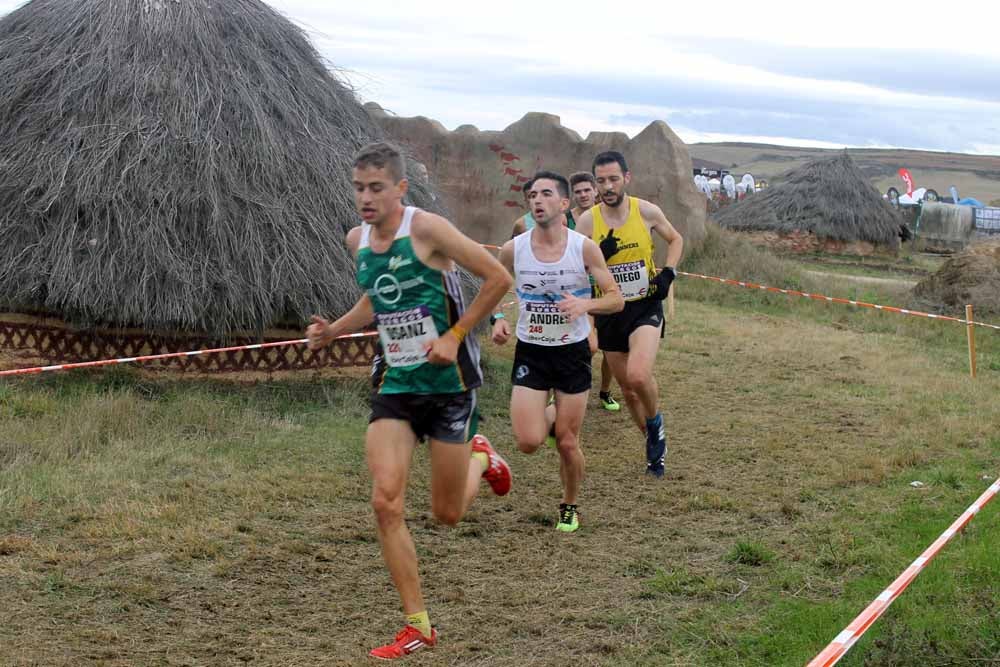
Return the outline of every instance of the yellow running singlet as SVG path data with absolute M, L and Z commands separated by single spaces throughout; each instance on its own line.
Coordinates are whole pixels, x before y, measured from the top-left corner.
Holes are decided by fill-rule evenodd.
M 653 256 L 653 243 L 649 230 L 640 215 L 639 202 L 635 197 L 628 197 L 629 213 L 625 223 L 622 227 L 613 230 L 609 228 L 603 217 L 600 205 L 593 207 L 593 227 L 592 240 L 599 244 L 612 232 L 618 239 L 618 251 L 607 260 L 607 264 L 626 301 L 638 301 L 647 295 L 650 281 L 655 275 L 655 266 Z

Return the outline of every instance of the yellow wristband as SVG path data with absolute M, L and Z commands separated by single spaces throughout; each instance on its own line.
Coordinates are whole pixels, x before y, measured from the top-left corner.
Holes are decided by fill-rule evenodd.
M 457 323 L 450 328 L 450 330 L 460 344 L 467 336 L 469 332 Z

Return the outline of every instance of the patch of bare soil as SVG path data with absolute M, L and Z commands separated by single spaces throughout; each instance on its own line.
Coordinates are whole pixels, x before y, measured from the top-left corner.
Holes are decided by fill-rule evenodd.
M 927 276 L 930 272 L 926 269 L 915 266 L 909 267 L 895 264 L 864 262 L 842 260 L 825 257 L 817 257 L 805 255 L 794 256 L 795 261 L 822 266 L 831 266 L 844 267 L 861 270 L 885 272 L 891 274 L 909 275 L 919 277 Z
M 837 278 L 864 285 L 869 285 L 884 286 L 896 288 L 911 288 L 918 282 L 914 279 L 910 280 L 894 278 L 884 278 L 872 276 L 865 276 L 807 270 L 803 273 L 818 278 Z

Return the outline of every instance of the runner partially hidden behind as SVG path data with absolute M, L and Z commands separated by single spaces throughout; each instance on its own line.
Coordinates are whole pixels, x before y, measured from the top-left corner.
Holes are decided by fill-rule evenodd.
M 592 173 L 582 171 L 571 174 L 569 179 L 573 204 L 571 212 L 575 219 L 579 219 L 583 214 L 597 204 L 597 191 L 596 180 Z M 613 377 L 606 355 L 602 354 L 600 377 L 599 399 L 603 409 L 612 412 L 620 412 L 620 405 L 613 397 L 611 393 L 611 385 Z M 592 354 L 598 351 L 596 336 L 596 330 L 592 330 L 590 336 L 591 350 Z
M 512 225 L 511 239 L 522 233 L 535 227 L 535 220 L 531 212 L 530 197 L 530 192 L 532 181 L 530 180 L 523 184 L 522 191 L 526 212 L 515 220 Z
M 353 332 L 376 321 L 383 353 L 372 398 L 370 420 L 365 441 L 366 458 L 372 478 L 372 503 L 384 559 L 401 599 L 407 623 L 392 643 L 371 650 L 370 656 L 385 659 L 399 658 L 437 642 L 437 633 L 430 623 L 422 595 L 415 546 L 404 520 L 404 497 L 413 452 L 418 440 L 430 439 L 432 511 L 437 519 L 450 526 L 458 523 L 477 493 L 482 477 L 497 495 L 505 495 L 511 487 L 510 469 L 484 436 L 470 437 L 470 423 L 476 411 L 476 389 L 482 382 L 477 341 L 466 334 L 495 308 L 512 283 L 509 273 L 482 247 L 460 233 L 447 219 L 401 204 L 408 187 L 401 153 L 388 143 L 376 143 L 363 148 L 354 159 L 355 204 L 364 222 L 347 234 L 347 246 L 356 257 L 357 281 L 364 293 L 353 308 L 331 324 L 317 315 L 307 330 L 310 349 L 317 350 L 341 335 Z M 455 264 L 480 277 L 483 281 L 477 297 L 465 308 Z
M 591 385 L 591 356 L 588 340 L 591 325 L 588 313 L 610 314 L 622 310 L 624 302 L 596 243 L 565 226 L 565 214 L 569 206 L 568 182 L 560 175 L 543 170 L 535 176 L 530 194 L 531 212 L 536 226 L 507 242 L 500 250 L 499 261 L 514 274 L 519 308 L 516 349 L 512 370 L 511 420 L 514 436 L 521 452 L 534 453 L 544 441 L 553 424 L 559 457 L 563 496 L 556 528 L 563 532 L 575 532 L 579 526 L 577 499 L 585 468 L 584 456 L 579 444 L 579 436 Z M 503 345 L 510 338 L 511 330 L 507 319 L 494 315 L 493 341 Z M 590 274 L 603 292 L 600 298 L 591 298 Z M 546 406 L 550 390 L 555 392 L 555 404 Z
M 589 236 L 597 243 L 626 301 L 625 308 L 619 313 L 594 317 L 599 349 L 604 351 L 615 377 L 621 386 L 626 403 L 637 426 L 645 434 L 647 473 L 661 479 L 664 475 L 667 446 L 663 417 L 658 407 L 658 387 L 653 373 L 657 350 L 665 327 L 662 304 L 676 275 L 676 266 L 682 255 L 683 239 L 655 204 L 626 195 L 631 178 L 624 156 L 615 150 L 596 155 L 592 166 L 601 198 L 601 204 L 584 213 L 578 221 L 578 231 Z M 668 243 L 666 266 L 657 273 L 653 260 L 653 230 Z

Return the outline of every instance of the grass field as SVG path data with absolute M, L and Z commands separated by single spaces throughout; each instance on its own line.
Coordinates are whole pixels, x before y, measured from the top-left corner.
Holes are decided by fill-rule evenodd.
M 849 154 L 879 193 L 885 193 L 891 185 L 905 192 L 905 185 L 898 175 L 899 168 L 906 167 L 914 178 L 915 187 L 933 188 L 943 197 L 949 196 L 949 187 L 955 186 L 962 197 L 975 197 L 986 203 L 1000 198 L 1000 156 L 979 155 L 896 149 L 849 149 Z M 802 166 L 812 160 L 832 157 L 838 150 L 723 142 L 688 145 L 688 149 L 692 157 L 711 161 L 733 171 L 737 178 L 748 171 L 758 178 L 769 179 L 773 185 L 780 182 L 783 173 Z
M 430 517 L 426 461 L 418 455 L 407 501 L 431 615 L 442 635 L 438 649 L 407 659 L 411 665 L 803 665 L 830 641 L 1000 474 L 1000 337 L 979 331 L 979 378 L 968 378 L 964 327 L 681 280 L 676 315 L 656 367 L 670 437 L 667 480 L 645 479 L 641 439 L 623 414 L 606 414 L 592 401 L 582 438 L 590 472 L 581 497 L 582 531 L 570 536 L 553 530 L 559 496 L 556 453 L 547 449 L 530 458 L 513 450 L 507 413 L 509 350 L 493 351 L 488 358 L 484 429 L 513 465 L 515 489 L 501 500 L 483 493 L 457 529 L 440 528 Z M 249 384 L 182 380 L 123 369 L 23 379 L 0 383 L 0 665 L 365 665 L 367 649 L 399 628 L 400 612 L 374 536 L 361 443 L 367 410 L 365 381 L 356 378 L 287 380 Z M 993 503 L 958 536 L 840 664 L 854 666 L 1000 665 L 1000 503 Z M 690 268 L 788 286 L 817 287 L 785 265 L 773 265 L 750 253 L 723 265 L 710 249 Z M 853 289 L 868 300 L 892 304 L 902 293 L 852 284 L 850 276 L 835 276 L 821 286 L 839 297 Z

